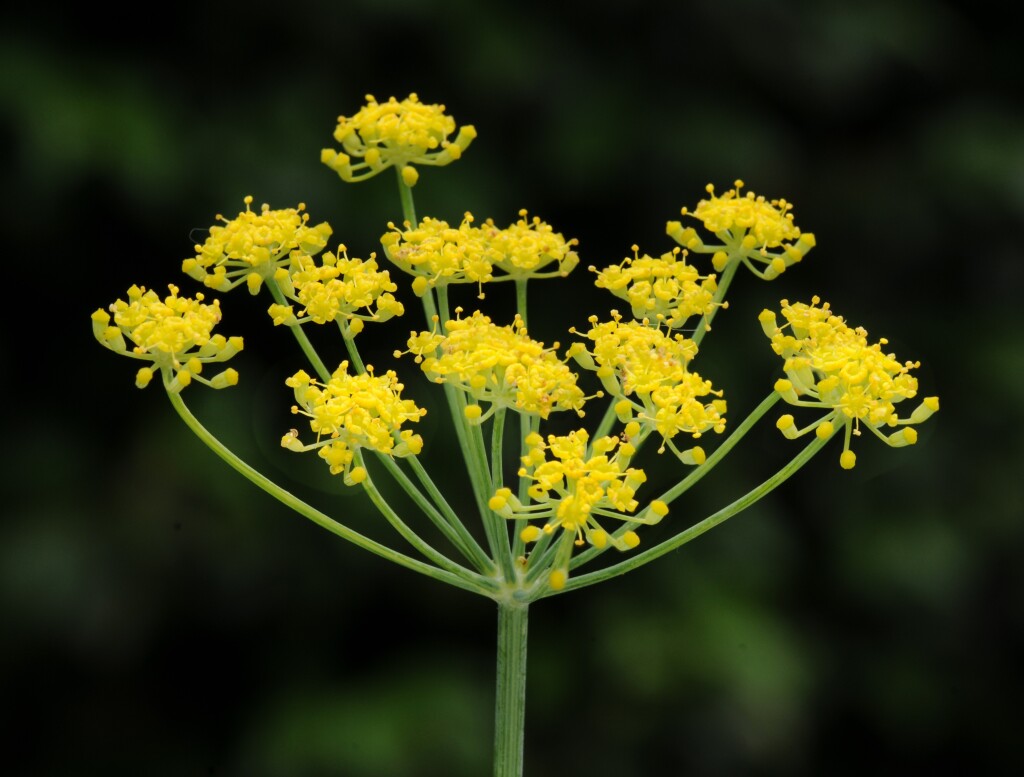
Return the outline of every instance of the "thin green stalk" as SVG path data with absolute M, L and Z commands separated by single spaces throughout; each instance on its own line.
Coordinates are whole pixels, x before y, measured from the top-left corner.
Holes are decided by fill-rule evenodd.
M 556 532 L 544 533 L 531 549 L 529 560 L 529 569 L 525 579 L 526 585 L 531 585 L 537 582 L 542 576 L 552 570 L 553 561 L 559 545 L 556 541 Z
M 329 381 L 332 374 L 323 363 L 306 334 L 302 326 L 297 325 L 289 327 L 303 352 L 316 372 L 321 381 L 325 383 Z M 286 306 L 288 302 L 279 286 L 278 282 L 272 278 L 265 283 L 277 303 Z
M 523 412 L 519 414 L 520 420 L 520 461 L 529 453 L 529 447 L 526 443 L 526 438 L 531 434 L 539 431 L 540 421 L 540 417 Z M 523 505 L 529 505 L 531 501 L 528 491 L 530 483 L 527 478 L 519 478 L 519 484 L 517 497 Z
M 492 574 L 494 565 L 464 527 L 445 502 L 445 506 L 451 514 L 444 517 L 422 491 L 415 485 L 392 457 L 385 454 L 377 454 L 377 458 L 393 478 L 420 509 L 434 524 L 444 536 L 466 559 L 474 564 L 480 573 L 487 575 Z M 416 456 L 410 456 L 405 460 L 418 464 Z M 420 471 L 426 474 L 420 465 Z
M 433 507 L 390 457 L 379 453 L 377 457 L 403 489 L 467 559 L 473 561 L 480 571 L 486 573 L 490 568 L 489 559 L 476 547 L 479 552 L 475 555 L 471 548 L 460 541 L 461 538 L 452 536 L 452 530 L 448 523 L 441 518 Z M 304 331 L 299 327 L 291 327 L 303 351 L 324 382 L 328 381 L 330 376 Z M 346 328 L 339 321 L 339 328 L 354 370 L 358 374 L 364 374 L 366 370 L 353 337 L 346 332 Z M 270 285 L 272 293 L 280 302 L 283 298 L 275 280 Z
M 527 311 L 527 279 L 521 279 L 517 278 L 515 282 L 517 306 L 517 311 L 522 320 L 524 325 L 528 328 Z
M 457 390 L 448 383 L 444 383 L 443 388 L 460 449 L 463 453 L 466 462 L 471 484 L 478 507 L 481 511 L 482 516 L 487 509 L 487 504 L 490 494 L 485 494 L 486 489 L 479 477 L 479 462 L 475 465 L 470 462 L 469 457 L 470 445 L 467 420 L 464 411 L 464 401 Z M 422 297 L 425 314 L 432 325 L 432 320 L 436 313 L 436 308 L 429 291 Z M 486 472 L 486 459 L 483 463 L 483 471 Z
M 706 460 L 703 464 L 696 467 L 678 483 L 664 492 L 658 499 L 669 504 L 691 488 L 714 468 L 739 442 L 764 415 L 772 407 L 779 401 L 780 395 L 773 390 L 744 420 Z M 570 569 L 576 569 L 609 549 L 610 545 L 601 549 L 591 546 L 571 560 Z M 614 533 L 619 537 L 630 529 L 630 525 L 625 525 Z
M 470 579 L 481 579 L 479 576 L 440 553 L 415 533 L 401 518 L 382 496 L 368 473 L 362 485 L 373 503 L 385 518 L 400 535 L 425 557 L 441 568 L 453 574 Z M 361 453 L 357 451 L 354 462 L 357 466 L 366 466 Z
M 465 401 L 460 392 L 446 382 L 443 387 L 453 424 L 455 427 L 460 449 L 463 454 L 477 506 L 486 526 L 486 517 L 490 512 L 487 502 L 492 494 L 488 493 L 488 465 L 482 441 L 477 444 L 475 437 L 480 433 L 478 427 L 475 435 L 465 415 Z M 492 553 L 496 550 L 492 547 Z
M 445 384 L 444 389 L 461 449 L 465 457 L 475 497 L 491 550 L 506 579 L 512 579 L 512 565 L 507 540 L 505 544 L 506 552 L 501 552 L 493 527 L 494 515 L 487 505 L 490 496 L 488 486 L 487 458 L 481 442 L 478 446 L 474 434 L 468 424 L 464 412 L 464 401 L 452 386 Z M 442 327 L 448 316 L 447 288 L 441 286 L 436 289 L 437 303 L 436 308 L 429 288 L 422 298 L 428 326 L 433 326 L 433 318 L 440 309 L 439 323 Z M 397 180 L 404 220 L 414 227 L 418 225 L 411 188 L 405 183 L 400 170 L 396 168 Z
M 461 539 L 465 551 L 470 559 L 474 561 L 484 574 L 494 574 L 494 562 L 485 552 L 457 515 L 417 457 L 413 456 L 407 459 L 417 478 L 437 507 L 444 519 Z
M 494 777 L 522 777 L 523 766 L 528 619 L 528 606 L 521 604 L 499 602 L 498 611 L 497 675 L 495 709 Z
M 777 392 L 772 391 L 744 420 L 706 460 L 703 464 L 697 467 L 685 478 L 662 494 L 659 499 L 668 505 L 688 490 L 713 469 L 739 442 L 749 431 L 781 398 Z
M 526 413 L 519 413 L 520 435 L 520 461 L 528 454 L 528 447 L 525 441 L 530 434 L 539 429 L 540 418 Z M 521 537 L 521 533 L 528 523 L 525 519 L 516 519 L 514 523 L 514 533 L 512 554 L 514 559 L 518 559 L 524 555 L 525 549 L 525 544 Z M 531 502 L 529 491 L 529 479 L 520 477 L 518 481 L 518 490 L 517 497 L 523 506 L 528 506 Z
M 488 502 L 493 493 L 491 485 L 487 454 L 479 426 L 470 424 L 465 414 L 466 401 L 463 393 L 446 382 L 443 386 L 451 416 L 464 457 L 492 557 L 499 565 L 506 580 L 513 580 L 513 565 L 507 535 L 502 529 L 501 519 L 490 510 Z M 448 299 L 446 286 L 436 287 L 438 308 L 441 324 L 448 319 Z M 430 314 L 429 308 L 425 305 L 425 310 Z
M 491 431 L 491 481 L 494 488 L 499 488 L 504 484 L 503 465 L 503 441 L 506 416 L 506 407 L 500 407 L 495 410 L 492 418 Z
M 339 326 L 342 330 L 342 337 L 351 362 L 354 369 L 357 374 L 362 374 L 366 372 L 366 369 L 358 351 L 357 347 L 352 336 L 345 333 L 344 328 Z
M 727 520 L 758 501 L 784 482 L 811 459 L 829 441 L 817 438 L 780 470 L 743 496 L 672 538 L 632 557 L 627 560 L 597 571 L 569 579 L 563 590 L 546 592 L 541 596 L 548 596 L 592 585 L 628 572 L 672 551 Z
M 737 270 L 742 262 L 732 260 L 734 256 L 730 255 L 728 264 L 719 280 L 717 289 L 708 312 L 700 320 L 691 339 L 698 345 L 711 327 L 711 322 L 720 307 L 723 300 Z
M 491 583 L 485 578 L 471 580 L 409 557 L 361 534 L 334 520 L 284 489 L 243 461 L 203 426 L 187 407 L 179 394 L 168 392 L 168 396 L 173 407 L 192 432 L 220 458 L 247 479 L 283 504 L 319 526 L 348 541 L 387 560 L 437 580 L 465 590 L 491 596 Z
M 439 323 L 442 327 L 450 320 L 450 311 L 448 295 L 448 289 L 447 285 L 439 285 L 435 287 L 437 296 Z
M 411 187 L 406 184 L 402 176 L 400 168 L 396 166 L 395 169 L 397 177 L 400 198 L 403 214 L 403 220 L 408 223 L 413 229 L 418 226 Z
M 480 425 L 469 424 L 466 431 L 469 445 L 465 452 L 465 457 L 473 478 L 482 485 L 483 495 L 479 500 L 481 518 L 492 556 L 499 566 L 505 580 L 510 581 L 514 579 L 514 566 L 506 527 L 502 518 L 489 508 L 488 502 L 495 489 L 491 482 L 486 450 Z
M 601 420 L 591 439 L 591 442 L 602 437 L 607 436 L 613 424 L 618 419 L 615 411 L 616 397 L 610 395 L 609 403 Z

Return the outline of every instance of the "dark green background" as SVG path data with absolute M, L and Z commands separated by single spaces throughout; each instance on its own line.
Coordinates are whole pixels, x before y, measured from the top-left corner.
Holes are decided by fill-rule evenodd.
M 679 2 L 672 6 L 578 3 L 299 2 L 287 4 L 166 4 L 113 13 L 91 4 L 72 10 L 37 4 L 10 13 L 0 33 L 0 136 L 4 168 L 6 434 L 0 552 L 0 723 L 9 773 L 27 775 L 487 775 L 490 760 L 495 609 L 489 603 L 389 566 L 295 517 L 243 481 L 190 437 L 158 389 L 135 390 L 132 366 L 92 342 L 88 316 L 135 284 L 196 288 L 177 268 L 215 213 L 235 214 L 245 193 L 283 208 L 301 201 L 360 257 L 375 249 L 387 220 L 400 217 L 391 176 L 348 187 L 317 161 L 339 114 L 356 111 L 368 91 L 381 99 L 414 91 L 480 131 L 462 162 L 424 173 L 415 191 L 420 214 L 457 220 L 465 209 L 507 224 L 523 206 L 579 240 L 583 266 L 571 280 L 536 288 L 533 333 L 550 342 L 613 301 L 587 287 L 586 265 L 620 261 L 634 241 L 650 254 L 670 249 L 663 224 L 697 202 L 709 180 L 722 191 L 740 176 L 757 192 L 794 201 L 797 223 L 819 239 L 807 262 L 769 285 L 742 275 L 700 358 L 699 369 L 727 392 L 733 424 L 769 389 L 779 370 L 755 319 L 762 307 L 818 293 L 905 359 L 921 359 L 921 389 L 943 400 L 915 448 L 895 451 L 864 437 L 855 471 L 841 471 L 835 446 L 750 512 L 628 578 L 540 603 L 532 609 L 526 759 L 528 775 L 793 775 L 928 774 L 941 767 L 972 774 L 1019 774 L 1024 640 L 1024 496 L 1021 445 L 1024 375 L 1019 298 L 1024 207 L 1024 135 L 1018 34 L 1003 20 L 943 2 Z M 387 536 L 361 498 L 343 492 L 318 460 L 280 452 L 276 440 L 292 423 L 283 378 L 302 364 L 286 333 L 264 325 L 266 300 L 226 297 L 224 333 L 247 335 L 238 390 L 186 392 L 197 413 L 259 467 L 363 530 Z M 669 518 L 674 526 L 697 520 L 770 474 L 795 450 L 767 422 Z M 427 407 L 428 467 L 443 473 L 451 451 L 438 438 L 442 410 L 405 361 L 398 366 Z M 418 319 L 413 315 L 360 336 L 370 361 L 391 367 L 390 349 Z M 495 289 L 492 311 L 510 306 Z

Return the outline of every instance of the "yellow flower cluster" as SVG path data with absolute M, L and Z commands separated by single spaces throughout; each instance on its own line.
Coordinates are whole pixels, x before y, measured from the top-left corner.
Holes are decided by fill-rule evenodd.
M 527 494 L 537 503 L 526 508 L 507 488 L 499 489 L 489 502 L 490 508 L 507 518 L 548 519 L 542 528 L 531 524 L 522 530 L 521 539 L 529 544 L 562 528 L 565 533 L 550 581 L 553 588 L 564 587 L 572 545 L 588 543 L 600 549 L 610 545 L 620 550 L 635 548 L 640 541 L 636 532 L 629 530 L 617 536 L 608 533 L 597 520 L 598 516 L 614 518 L 636 524 L 655 524 L 669 511 L 666 504 L 656 500 L 640 515 L 629 515 L 637 510 L 636 490 L 647 480 L 643 470 L 627 466 L 636 450 L 633 445 L 616 437 L 600 437 L 589 446 L 589 435 L 583 428 L 563 436 L 549 435 L 546 440 L 538 433 L 529 434 L 525 440 L 528 449 L 518 476 L 531 481 Z
M 752 192 L 740 195 L 744 182 L 737 179 L 734 187 L 721 196 L 716 196 L 712 184 L 706 186 L 710 198 L 701 200 L 693 212 L 684 206 L 681 212 L 698 220 L 721 241 L 722 245 L 706 245 L 692 227 L 684 228 L 680 222 L 672 221 L 667 224 L 667 234 L 688 250 L 701 253 L 711 253 L 714 269 L 720 273 L 730 264 L 742 262 L 758 276 L 766 280 L 774 279 L 792 265 L 800 261 L 815 244 L 815 236 L 810 233 L 802 233 L 793 221 L 792 204 L 783 199 L 769 200 Z
M 704 462 L 704 451 L 698 447 L 683 451 L 677 450 L 671 439 L 682 432 L 698 438 L 709 429 L 721 434 L 725 427 L 726 402 L 721 398 L 721 392 L 713 390 L 711 382 L 688 370 L 687 366 L 697 353 L 697 345 L 680 334 L 670 335 L 643 322 L 622 322 L 620 314 L 613 311 L 611 322 L 599 322 L 596 316 L 590 318 L 591 328 L 585 336 L 593 342 L 591 352 L 581 342 L 572 345 L 567 353 L 588 369 L 594 370 L 610 394 L 621 399 L 614 407 L 619 419 L 625 423 L 635 420 L 646 432 L 657 431 L 669 447 L 686 463 L 699 464 Z
M 869 343 L 865 329 L 850 327 L 816 296 L 811 304 L 782 302 L 781 312 L 786 321 L 780 328 L 774 311 L 764 310 L 759 317 L 764 332 L 771 340 L 773 350 L 784 359 L 785 378 L 776 382 L 776 391 L 791 405 L 829 409 L 828 413 L 804 429 L 797 429 L 792 415 L 782 415 L 776 426 L 791 439 L 813 430 L 821 440 L 831 437 L 839 427 L 845 427 L 844 448 L 840 458 L 841 467 L 849 469 L 856 464 L 856 455 L 850 448 L 851 434 L 859 436 L 862 425 L 892 447 L 911 445 L 917 441 L 917 431 L 910 425 L 922 422 L 939 409 L 938 397 L 927 397 L 908 417 L 900 418 L 894 405 L 916 396 L 918 389 L 917 379 L 909 373 L 920 364 L 913 362 L 902 363 L 882 350 L 888 340 Z M 883 427 L 899 429 L 886 436 L 880 431 Z
M 576 383 L 576 375 L 556 355 L 557 343 L 550 349 L 529 337 L 522 319 L 517 316 L 511 326 L 498 326 L 478 310 L 469 317 L 446 321 L 444 335 L 430 332 L 411 333 L 407 352 L 412 353 L 428 378 L 438 383 L 447 383 L 465 392 L 477 402 L 491 403 L 485 414 L 478 404 L 467 405 L 466 416 L 475 422 L 486 420 L 499 406 L 546 418 L 554 411 L 573 410 L 581 416 L 586 397 Z
M 231 221 L 220 215 L 216 217 L 224 226 L 211 226 L 209 236 L 203 244 L 195 246 L 197 256 L 183 260 L 182 270 L 191 277 L 218 291 L 227 291 L 245 282 L 251 294 L 257 294 L 264 281 L 274 276 L 275 272 L 286 265 L 294 255 L 312 256 L 323 250 L 332 231 L 326 222 L 313 226 L 308 226 L 309 215 L 302 212 L 305 206 L 301 203 L 295 209 L 272 210 L 264 203 L 259 213 L 251 211 L 252 196 L 245 196 L 244 201 L 246 209 Z
M 459 227 L 452 227 L 445 221 L 425 217 L 415 229 L 408 225 L 404 231 L 391 224 L 381 241 L 387 257 L 402 270 L 415 276 L 413 291 L 421 297 L 429 288 L 459 283 L 475 283 L 479 285 L 494 280 L 538 278 L 565 276 L 577 265 L 578 257 L 573 248 L 578 241 L 566 239 L 537 217 L 527 222 L 527 212 L 522 210 L 519 221 L 504 229 L 499 229 L 490 218 L 480 227 L 474 227 L 472 214 L 466 213 Z M 557 270 L 541 271 L 553 262 L 557 263 Z M 505 274 L 494 278 L 494 268 L 502 270 Z
M 656 258 L 647 255 L 639 256 L 638 247 L 633 245 L 634 258 L 626 257 L 620 265 L 612 265 L 598 272 L 593 266 L 588 269 L 598 273 L 595 286 L 606 289 L 630 303 L 633 316 L 638 319 L 648 319 L 673 328 L 681 328 L 690 317 L 708 315 L 715 306 L 713 299 L 717 286 L 715 275 L 701 276 L 696 269 L 686 262 L 686 252 L 677 248 Z
M 578 257 L 573 248 L 578 242 L 575 238 L 567 240 L 559 233 L 554 232 L 553 228 L 536 216 L 528 220 L 528 212 L 524 209 L 519 211 L 520 219 L 505 229 L 498 229 L 492 219 L 488 219 L 480 229 L 486 240 L 493 258 L 492 263 L 513 279 L 524 280 L 530 278 L 565 277 L 578 265 Z M 552 263 L 557 263 L 557 270 L 541 272 Z
M 293 429 L 283 436 L 281 446 L 294 451 L 318 450 L 318 455 L 328 463 L 331 474 L 343 474 L 346 485 L 355 485 L 366 478 L 364 467 L 352 466 L 357 450 L 364 448 L 395 457 L 417 455 L 422 451 L 423 442 L 421 436 L 400 428 L 407 421 L 416 422 L 427 413 L 411 400 L 401 398 L 402 386 L 393 370 L 376 377 L 369 366 L 366 374 L 348 375 L 348 362 L 342 362 L 327 384 L 320 383 L 301 370 L 285 381 L 294 391 L 297 405 L 292 407 L 292 412 L 310 417 L 310 429 L 318 435 L 316 442 L 306 445 L 300 442 L 298 430 Z
M 340 245 L 338 253 L 324 252 L 320 266 L 311 255 L 297 254 L 293 256 L 287 271 L 278 270 L 282 289 L 287 297 L 301 305 L 302 309 L 296 315 L 292 305 L 272 304 L 268 311 L 276 325 L 298 325 L 311 320 L 319 325 L 336 319 L 346 333 L 354 335 L 361 331 L 365 321 L 381 322 L 404 313 L 404 306 L 391 294 L 398 288 L 390 279 L 388 271 L 379 270 L 373 254 L 366 260 L 348 257 L 345 247 Z
M 154 367 L 163 373 L 169 390 L 175 394 L 195 380 L 218 389 L 238 384 L 238 373 L 231 367 L 208 380 L 201 375 L 204 364 L 227 361 L 243 348 L 243 338 L 212 334 L 212 329 L 221 319 L 219 301 L 204 305 L 202 294 L 197 294 L 195 299 L 179 297 L 177 287 L 169 285 L 170 294 L 162 299 L 155 291 L 134 285 L 127 291 L 127 300 L 118 300 L 109 306 L 109 312 L 99 308 L 91 315 L 94 335 L 101 344 L 117 353 L 152 362 L 153 367 L 143 367 L 137 372 L 136 385 L 143 389 L 154 377 Z M 125 337 L 135 346 L 129 352 Z
M 467 213 L 459 227 L 450 227 L 447 222 L 426 217 L 414 228 L 408 225 L 404 232 L 389 222 L 389 231 L 380 239 L 387 258 L 404 271 L 415 276 L 412 289 L 419 296 L 423 296 L 428 288 L 457 283 L 475 283 L 479 285 L 492 279 L 493 259 L 486 240 L 480 231 L 472 226 L 472 215 Z
M 447 138 L 456 130 L 455 120 L 444 113 L 445 106 L 422 104 L 414 93 L 400 102 L 393 97 L 384 103 L 378 103 L 372 95 L 366 95 L 367 104 L 351 117 L 340 116 L 334 137 L 344 150 L 340 153 L 333 149 L 322 149 L 320 160 L 347 182 L 357 182 L 373 176 L 390 167 L 397 167 L 406 185 L 413 186 L 418 179 L 418 172 L 412 165 L 444 166 L 459 159 L 476 135 L 473 125 L 463 125 L 453 142 Z

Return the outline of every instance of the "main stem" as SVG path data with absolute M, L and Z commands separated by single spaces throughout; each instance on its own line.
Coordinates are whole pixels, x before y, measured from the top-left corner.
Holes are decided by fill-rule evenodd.
M 521 777 L 523 772 L 527 646 L 528 605 L 499 602 L 495 722 L 494 777 Z

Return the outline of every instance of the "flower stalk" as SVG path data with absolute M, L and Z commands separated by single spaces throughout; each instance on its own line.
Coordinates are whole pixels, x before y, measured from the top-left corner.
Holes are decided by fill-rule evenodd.
M 519 777 L 523 774 L 524 758 L 528 616 L 528 605 L 501 601 L 498 606 L 498 629 L 497 646 L 495 714 L 494 777 Z

